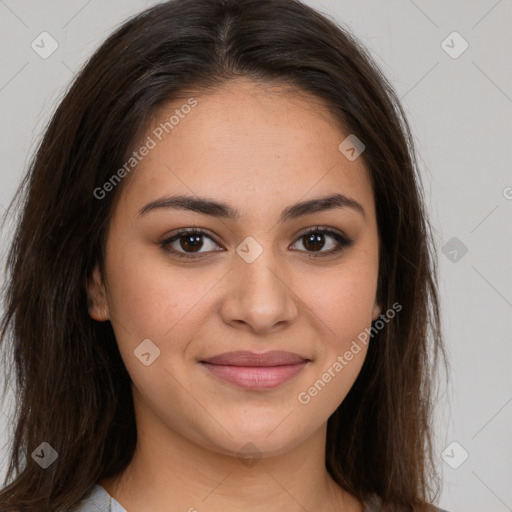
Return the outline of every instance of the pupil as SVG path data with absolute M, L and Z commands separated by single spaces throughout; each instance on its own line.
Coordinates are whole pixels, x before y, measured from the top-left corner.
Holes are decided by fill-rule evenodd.
M 314 250 L 316 249 L 320 249 L 324 246 L 323 234 L 309 234 L 311 235 L 306 235 L 306 241 L 305 245 L 306 249 L 310 249 Z
M 202 247 L 201 235 L 184 235 L 186 236 L 182 237 L 181 244 L 182 248 L 188 251 L 192 251 L 194 252 L 198 250 Z M 185 240 L 183 243 L 183 239 Z

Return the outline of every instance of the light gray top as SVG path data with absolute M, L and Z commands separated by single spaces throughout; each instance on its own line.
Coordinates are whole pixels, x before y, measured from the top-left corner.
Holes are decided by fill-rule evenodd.
M 120 504 L 117 500 L 110 496 L 104 488 L 98 484 L 95 484 L 91 489 L 76 506 L 71 512 L 128 512 Z
M 128 512 L 111 496 L 110 496 L 104 488 L 96 483 L 71 512 Z M 366 502 L 364 512 L 379 512 L 380 509 L 378 497 Z M 438 509 L 438 512 L 449 512 L 444 510 Z

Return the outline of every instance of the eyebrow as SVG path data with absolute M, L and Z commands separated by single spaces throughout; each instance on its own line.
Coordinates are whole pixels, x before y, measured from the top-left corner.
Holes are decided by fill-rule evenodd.
M 163 197 L 150 202 L 141 208 L 139 212 L 139 217 L 160 209 L 173 209 L 186 210 L 216 217 L 224 218 L 237 222 L 240 217 L 240 213 L 228 204 L 203 197 L 196 197 L 184 195 L 176 195 L 168 197 Z M 317 198 L 297 203 L 286 208 L 281 213 L 280 221 L 282 222 L 297 218 L 301 216 L 337 208 L 349 208 L 360 213 L 366 220 L 365 211 L 361 204 L 353 199 L 341 194 L 335 194 L 329 196 Z

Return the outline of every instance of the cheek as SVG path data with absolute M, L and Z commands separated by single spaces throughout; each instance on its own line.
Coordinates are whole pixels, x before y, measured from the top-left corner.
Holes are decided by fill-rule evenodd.
M 316 314 L 322 319 L 325 326 L 322 347 L 315 381 L 306 393 L 312 400 L 316 401 L 316 406 L 326 414 L 331 414 L 343 400 L 351 388 L 359 373 L 366 357 L 369 339 L 365 331 L 371 327 L 378 275 L 378 259 L 373 251 L 355 253 L 353 258 L 347 259 L 345 264 L 321 284 L 322 293 L 316 293 L 314 306 Z
M 128 331 L 140 338 L 153 338 L 162 342 L 169 336 L 175 325 L 180 324 L 181 333 L 192 316 L 188 315 L 200 305 L 201 298 L 206 295 L 215 280 L 205 274 L 188 269 L 173 267 L 162 258 L 149 257 L 147 251 L 136 251 L 117 259 L 113 256 L 109 271 L 111 278 L 109 290 L 109 308 L 112 317 Z
M 371 324 L 377 286 L 378 270 L 375 264 L 362 258 L 355 257 L 338 267 L 336 271 L 315 275 L 314 279 L 308 279 L 309 283 L 314 282 L 314 289 L 309 288 L 313 292 L 301 295 L 308 298 L 305 302 L 319 320 L 325 332 L 336 348 L 340 349 L 354 337 Z

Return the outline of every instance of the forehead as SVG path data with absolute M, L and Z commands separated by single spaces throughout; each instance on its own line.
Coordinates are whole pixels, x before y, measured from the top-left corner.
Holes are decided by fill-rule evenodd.
M 354 195 L 371 210 L 373 196 L 368 172 L 362 157 L 351 162 L 339 149 L 339 145 L 349 134 L 344 131 L 340 122 L 318 98 L 282 85 L 258 84 L 248 80 L 237 80 L 226 84 L 214 91 L 185 95 L 166 104 L 157 111 L 140 140 L 139 145 L 147 143 L 152 147 L 133 170 L 122 195 L 134 205 L 151 200 L 165 193 L 183 193 L 213 196 L 228 203 L 239 205 L 243 215 L 244 205 L 257 208 L 260 203 L 268 210 L 268 203 L 290 203 L 314 195 L 338 192 L 348 195 Z

